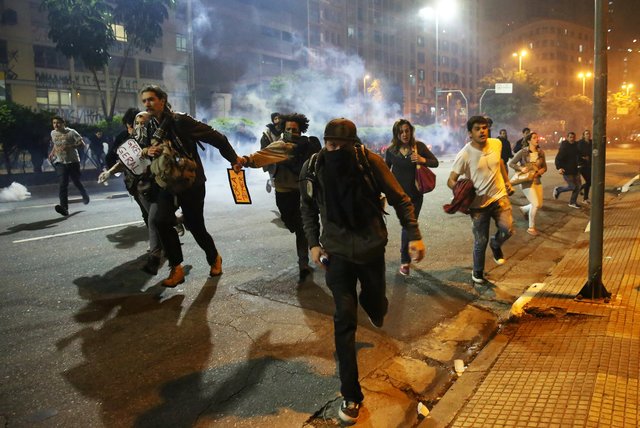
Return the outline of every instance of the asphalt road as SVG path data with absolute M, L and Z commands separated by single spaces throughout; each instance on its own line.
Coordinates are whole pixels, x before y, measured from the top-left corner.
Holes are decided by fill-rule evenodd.
M 223 258 L 223 276 L 210 279 L 204 255 L 188 232 L 182 239 L 188 274 L 185 283 L 170 291 L 157 285 L 167 270 L 166 266 L 156 278 L 141 272 L 148 241 L 136 204 L 128 197 L 122 198 L 123 187 L 114 178 L 109 188 L 90 182 L 91 204 L 83 206 L 71 184 L 71 215 L 65 219 L 53 211 L 57 190 L 55 185 L 31 188 L 32 197 L 25 201 L 0 204 L 1 289 L 0 324 L 0 422 L 15 426 L 300 426 L 339 392 L 333 352 L 332 299 L 319 270 L 305 283 L 298 286 L 294 239 L 279 221 L 273 195 L 264 191 L 266 176 L 260 169 L 247 172 L 253 205 L 234 206 L 222 165 L 209 165 L 205 219 Z M 452 195 L 445 184 L 452 158 L 445 158 L 437 170 L 438 186 L 426 199 L 419 222 L 427 245 L 427 257 L 407 279 L 398 275 L 400 227 L 392 209 L 388 218 L 387 279 L 390 313 L 382 330 L 373 329 L 362 313 L 358 341 L 361 374 L 368 373 L 434 328 L 483 296 L 470 282 L 472 234 L 468 217 L 444 214 L 441 207 Z M 547 270 L 569 248 L 588 220 L 588 211 L 567 208 L 567 193 L 558 201 L 551 200 L 551 189 L 562 181 L 552 166 L 544 178 L 545 204 L 538 221 L 543 236 L 535 238 L 526 234 L 524 220 L 515 212 L 517 234 L 504 247 L 509 266 L 493 267 L 487 262 L 491 277 L 514 283 L 514 296 Z M 611 148 L 608 153 L 607 188 L 609 192 L 639 172 L 640 150 Z M 511 199 L 515 206 L 525 203 L 520 191 Z M 544 242 L 553 249 L 535 253 Z M 502 296 L 491 297 L 500 308 Z

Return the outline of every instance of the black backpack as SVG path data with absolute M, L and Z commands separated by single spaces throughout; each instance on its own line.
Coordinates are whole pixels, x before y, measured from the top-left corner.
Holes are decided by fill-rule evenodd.
M 386 197 L 382 194 L 381 189 L 372 171 L 368 158 L 369 150 L 364 147 L 361 143 L 356 143 L 354 147 L 359 170 L 363 174 L 363 178 L 368 190 L 368 193 L 374 201 L 382 214 L 389 214 L 385 211 L 386 203 Z M 307 195 L 313 199 L 316 195 L 315 189 L 317 186 L 317 161 L 320 152 L 316 152 L 310 157 L 305 177 L 302 179 L 307 182 L 306 190 Z

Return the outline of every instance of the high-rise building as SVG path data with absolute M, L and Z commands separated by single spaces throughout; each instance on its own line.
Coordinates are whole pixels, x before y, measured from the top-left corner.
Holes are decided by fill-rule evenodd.
M 48 36 L 49 26 L 46 13 L 40 10 L 41 0 L 3 0 L 0 4 L 0 69 L 4 74 L 5 98 L 30 107 L 55 111 L 74 122 L 94 123 L 105 118 L 92 73 L 80 62 L 68 59 L 59 52 Z M 189 52 L 191 44 L 188 35 L 187 0 L 182 0 L 163 25 L 163 34 L 150 53 L 135 53 L 124 61 L 124 43 L 127 37 L 122 26 L 114 25 L 114 31 L 117 41 L 111 52 L 112 56 L 108 66 L 100 76 L 100 84 L 105 91 L 107 104 L 111 102 L 120 65 L 125 65 L 115 106 L 115 114 L 122 113 L 129 107 L 139 106 L 138 90 L 146 84 L 157 84 L 167 88 L 172 105 L 180 110 L 189 111 L 191 102 L 191 87 Z
M 585 95 L 589 95 L 592 90 L 591 82 L 594 69 L 594 50 L 593 28 L 562 20 L 544 19 L 537 19 L 513 28 L 496 37 L 494 43 L 497 53 L 497 58 L 493 63 L 504 69 L 521 68 L 534 74 L 541 80 L 544 87 L 552 91 L 551 95 L 565 97 L 582 93 L 583 82 L 585 89 Z M 583 73 L 583 77 L 579 77 L 579 73 Z

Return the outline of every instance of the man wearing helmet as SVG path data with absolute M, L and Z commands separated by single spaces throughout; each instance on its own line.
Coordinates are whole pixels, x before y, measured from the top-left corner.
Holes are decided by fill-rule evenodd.
M 335 303 L 334 326 L 335 342 L 343 400 L 338 413 L 341 420 L 349 424 L 356 423 L 364 396 L 359 383 L 355 341 L 357 322 L 357 306 L 359 301 L 374 327 L 381 328 L 388 308 L 388 302 L 385 292 L 385 247 L 387 243 L 387 232 L 380 203 L 380 194 L 384 193 L 390 205 L 394 206 L 398 218 L 409 234 L 409 251 L 415 261 L 422 260 L 425 251 L 411 201 L 381 158 L 365 149 L 360 143 L 355 124 L 348 119 L 340 118 L 329 122 L 324 131 L 325 147 L 304 164 L 300 176 L 301 209 L 304 228 L 311 252 L 312 261 L 325 270 L 327 286 L 331 289 Z M 361 283 L 361 293 L 357 295 L 357 280 Z

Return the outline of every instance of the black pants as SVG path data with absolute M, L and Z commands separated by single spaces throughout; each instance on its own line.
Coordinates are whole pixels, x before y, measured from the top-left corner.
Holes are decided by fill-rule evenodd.
M 583 167 L 579 167 L 579 171 L 584 181 L 583 185 L 582 185 L 581 189 L 583 192 L 584 200 L 588 200 L 589 198 L 589 194 L 591 183 L 591 165 Z
M 88 195 L 80 179 L 81 174 L 80 171 L 80 163 L 77 162 L 65 164 L 59 163 L 54 164 L 59 181 L 59 198 L 60 204 L 63 208 L 68 209 L 68 187 L 70 178 L 81 194 L 84 200 L 88 199 Z
M 213 239 L 206 229 L 204 217 L 205 184 L 195 184 L 190 188 L 176 196 L 165 190 L 159 190 L 156 197 L 157 209 L 150 210 L 149 221 L 153 221 L 158 231 L 161 244 L 170 266 L 177 266 L 183 262 L 183 256 L 179 237 L 174 227 L 176 223 L 175 211 L 179 205 L 182 209 L 185 226 L 192 234 L 197 243 L 205 252 L 208 264 L 213 266 L 218 254 Z M 177 198 L 177 207 L 175 201 Z
M 298 264 L 301 269 L 307 267 L 309 262 L 308 255 L 308 243 L 303 228 L 300 207 L 300 191 L 290 191 L 288 192 L 276 192 L 276 204 L 280 212 L 282 221 L 291 233 L 295 233 L 296 241 L 296 248 L 298 260 Z
M 330 256 L 330 263 L 326 272 L 326 283 L 332 292 L 335 304 L 334 323 L 334 333 L 342 395 L 347 401 L 361 402 L 364 397 L 360 388 L 355 343 L 357 323 L 357 310 L 358 300 L 367 314 L 373 319 L 382 319 L 386 314 L 388 307 L 388 301 L 386 297 L 385 272 L 385 265 L 384 252 L 372 261 L 365 264 L 356 264 L 338 256 Z M 361 291 L 358 299 L 356 286 L 359 279 L 361 286 Z

